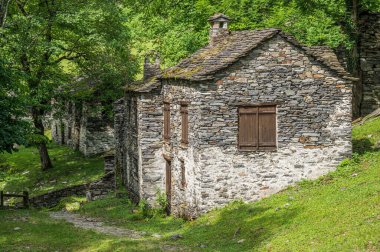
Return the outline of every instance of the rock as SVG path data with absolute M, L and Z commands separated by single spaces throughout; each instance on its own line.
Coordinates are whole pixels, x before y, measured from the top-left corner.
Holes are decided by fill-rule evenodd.
M 175 234 L 170 237 L 170 238 L 174 240 L 183 238 L 184 237 L 180 234 Z
M 162 235 L 155 233 L 151 235 L 153 236 L 151 237 L 157 238 L 161 238 L 162 236 Z
M 240 234 L 241 228 L 240 227 L 235 231 L 234 236 L 235 237 Z

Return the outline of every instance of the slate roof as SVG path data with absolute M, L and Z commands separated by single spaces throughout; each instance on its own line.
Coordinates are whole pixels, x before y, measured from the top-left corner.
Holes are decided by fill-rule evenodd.
M 155 76 L 145 81 L 141 80 L 142 81 L 137 81 L 131 84 L 126 86 L 126 91 L 137 92 L 141 93 L 145 93 L 149 92 L 153 90 L 161 85 L 161 81 L 159 80 L 157 76 Z
M 297 47 L 304 51 L 304 53 L 312 57 L 329 68 L 338 73 L 341 77 L 350 78 L 350 74 L 346 72 L 338 60 L 333 50 L 327 47 L 305 47 L 300 44 L 291 36 L 278 29 L 263 29 L 265 30 L 241 31 L 232 32 L 222 40 L 213 46 L 209 45 L 199 50 L 189 57 L 182 61 L 177 65 L 164 71 L 162 74 L 161 78 L 166 79 L 179 79 L 195 81 L 209 80 L 213 79 L 213 75 L 217 72 L 229 66 L 237 61 L 241 58 L 248 55 L 251 51 L 271 38 L 277 35 L 279 35 Z
M 279 35 L 292 44 L 301 50 L 307 55 L 313 58 L 333 71 L 341 77 L 346 79 L 355 80 L 344 68 L 338 60 L 335 53 L 331 48 L 324 46 L 320 46 L 306 47 L 301 45 L 295 38 L 290 35 L 285 33 L 278 29 L 266 29 L 262 30 L 240 31 L 231 32 L 222 40 L 220 40 L 215 46 L 208 45 L 200 49 L 189 57 L 185 59 L 175 66 L 164 70 L 160 76 L 156 76 L 145 82 L 139 82 L 127 87 L 127 91 L 148 92 L 154 89 L 160 85 L 160 79 L 177 79 L 193 81 L 197 81 L 210 80 L 214 79 L 214 74 L 228 67 L 243 57 L 248 55 L 251 51 L 277 35 Z
M 229 17 L 221 13 L 217 13 L 215 14 L 208 19 L 208 21 L 213 21 L 217 19 L 222 19 L 231 20 Z

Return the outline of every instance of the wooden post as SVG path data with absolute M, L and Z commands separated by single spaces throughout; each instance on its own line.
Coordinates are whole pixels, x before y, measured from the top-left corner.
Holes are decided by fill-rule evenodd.
M 4 195 L 3 191 L 0 191 L 0 207 L 3 207 L 4 205 L 4 196 L 3 193 Z
M 24 191 L 23 194 L 23 202 L 24 208 L 29 208 L 29 196 L 27 191 Z

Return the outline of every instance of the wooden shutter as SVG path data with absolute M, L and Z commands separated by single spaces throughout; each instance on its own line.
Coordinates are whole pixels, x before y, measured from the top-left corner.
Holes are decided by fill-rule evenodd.
M 238 145 L 240 150 L 271 150 L 276 148 L 276 106 L 272 105 L 264 105 L 262 106 L 258 106 L 240 107 L 238 111 L 239 113 Z
M 168 141 L 169 139 L 170 141 L 170 104 L 168 103 L 164 103 L 164 135 L 164 140 Z
M 238 131 L 239 137 L 238 143 L 239 145 L 239 149 L 244 150 L 254 150 L 258 148 L 258 122 L 258 108 L 256 107 L 243 107 L 239 108 L 239 133 Z
M 180 110 L 182 119 L 182 124 L 181 122 L 182 127 L 181 142 L 182 143 L 186 145 L 188 144 L 188 104 L 182 103 L 181 106 Z
M 258 126 L 259 130 L 259 149 L 264 150 L 274 149 L 276 146 L 276 107 L 274 106 L 262 106 L 264 107 L 259 107 L 259 122 Z

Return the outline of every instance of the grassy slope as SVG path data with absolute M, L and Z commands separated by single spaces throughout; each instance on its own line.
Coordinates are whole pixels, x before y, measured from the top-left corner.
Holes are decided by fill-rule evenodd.
M 77 251 L 159 251 L 163 244 L 175 244 L 181 247 L 186 247 L 191 251 L 380 251 L 380 152 L 375 148 L 380 138 L 380 118 L 354 129 L 353 135 L 356 152 L 351 160 L 345 160 L 337 170 L 315 181 L 305 181 L 282 192 L 257 202 L 248 204 L 237 202 L 231 204 L 224 208 L 213 211 L 192 222 L 186 222 L 177 219 L 156 217 L 148 220 L 142 219 L 140 214 L 133 213 L 134 207 L 125 199 L 116 199 L 111 197 L 85 204 L 79 211 L 81 214 L 98 217 L 111 224 L 147 231 L 148 235 L 145 239 L 137 241 L 100 236 L 87 231 L 79 231 L 70 225 L 47 219 L 45 213 L 33 211 L 0 211 L 0 219 L 6 221 L 0 223 L 0 248 L 12 251 L 23 251 L 24 246 L 32 246 L 36 252 L 42 250 Z M 34 215 L 32 221 L 24 222 L 13 215 Z M 183 238 L 175 241 L 169 238 L 172 234 L 182 233 Z M 15 236 L 14 226 L 20 226 L 24 231 L 18 231 L 21 235 Z M 164 235 L 161 239 L 148 236 L 154 232 Z
M 315 181 L 305 181 L 280 193 L 255 203 L 247 204 L 236 202 L 224 208 L 210 212 L 193 222 L 183 224 L 177 220 L 169 218 L 165 220 L 158 218 L 146 221 L 142 220 L 136 221 L 128 205 L 122 200 L 112 198 L 86 204 L 80 211 L 84 214 L 99 217 L 122 226 L 164 234 L 164 239 L 175 233 L 183 234 L 184 238 L 177 242 L 195 250 L 200 250 L 202 245 L 202 251 L 350 251 L 355 250 L 380 251 L 380 153 L 376 148 L 376 144 L 380 139 L 380 118 L 354 129 L 353 133 L 355 152 L 352 159 L 344 161 L 337 170 Z
M 40 167 L 38 150 L 34 147 L 27 148 L 21 147 L 19 152 L 12 154 L 0 154 L 0 190 L 12 192 L 20 192 L 24 190 L 28 190 L 32 196 L 44 193 L 48 191 L 62 188 L 73 185 L 79 184 L 99 178 L 103 172 L 103 162 L 102 158 L 84 158 L 80 153 L 69 148 L 53 144 L 49 144 L 49 153 L 53 163 L 54 167 L 53 169 L 43 172 Z
M 83 252 L 102 251 L 153 251 L 159 251 L 160 246 L 158 242 L 153 240 L 137 241 L 129 240 L 127 237 L 123 239 L 117 239 L 111 236 L 96 233 L 91 231 L 75 228 L 74 226 L 63 221 L 53 220 L 48 217 L 47 213 L 34 210 L 0 211 L 0 251 L 5 252 L 44 251 L 48 252 L 55 251 L 79 251 Z

